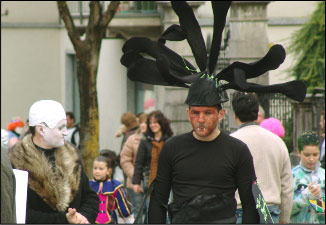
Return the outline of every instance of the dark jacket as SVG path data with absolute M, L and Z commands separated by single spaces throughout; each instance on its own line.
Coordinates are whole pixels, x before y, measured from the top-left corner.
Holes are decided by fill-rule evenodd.
M 140 184 L 143 179 L 143 173 L 147 174 L 148 176 L 151 163 L 151 159 L 152 149 L 153 146 L 152 141 L 157 141 L 152 138 L 153 137 L 147 136 L 143 136 L 140 142 L 137 153 L 136 158 L 135 164 L 134 173 L 132 181 L 133 184 Z M 162 140 L 166 141 L 169 137 L 165 136 L 160 140 Z
M 87 218 L 90 223 L 94 223 L 99 209 L 99 200 L 97 195 L 92 189 L 89 184 L 89 180 L 83 170 L 81 157 L 78 153 L 78 150 L 70 144 L 66 142 L 62 147 L 55 149 L 55 167 L 56 175 L 52 170 L 47 159 L 36 147 L 32 141 L 31 135 L 28 135 L 13 148 L 9 155 L 12 163 L 15 168 L 28 171 L 29 172 L 27 196 L 26 219 L 26 223 L 67 223 L 66 214 L 69 208 L 76 208 L 77 211 Z

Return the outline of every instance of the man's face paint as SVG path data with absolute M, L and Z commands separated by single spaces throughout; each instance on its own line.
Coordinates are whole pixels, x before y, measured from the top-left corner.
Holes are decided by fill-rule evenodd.
M 217 110 L 216 106 L 190 106 L 190 109 L 186 112 L 188 112 L 188 117 L 192 125 L 194 131 L 198 136 L 202 137 L 206 137 L 213 133 L 216 128 L 217 128 L 219 120 L 219 114 Z
M 62 119 L 54 128 L 50 128 L 43 124 L 43 137 L 45 142 L 48 147 L 55 148 L 60 147 L 64 145 L 64 136 L 68 135 L 67 128 L 66 126 L 67 122 L 65 119 Z

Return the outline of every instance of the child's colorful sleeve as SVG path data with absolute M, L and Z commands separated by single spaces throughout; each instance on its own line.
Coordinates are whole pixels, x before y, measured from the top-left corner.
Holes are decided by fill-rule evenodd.
M 309 204 L 309 199 L 313 199 L 311 198 L 313 197 L 309 190 L 307 185 L 298 183 L 296 185 L 297 180 L 294 180 L 295 185 L 294 186 L 294 196 L 292 208 L 291 215 L 293 215 L 301 211 L 302 208 L 308 206 Z
M 121 187 L 117 189 L 116 202 L 117 208 L 119 213 L 122 218 L 128 217 L 132 215 L 131 207 L 129 203 L 127 201 L 126 196 L 126 192 L 124 188 L 122 187 Z

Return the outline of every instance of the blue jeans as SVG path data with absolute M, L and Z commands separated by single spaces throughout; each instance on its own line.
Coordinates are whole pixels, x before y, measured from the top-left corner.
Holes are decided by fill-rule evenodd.
M 136 219 L 138 215 L 145 196 L 148 191 L 148 183 L 149 179 L 148 175 L 144 175 L 143 182 L 143 191 L 145 192 L 135 193 L 132 189 L 128 189 L 131 202 L 132 202 L 133 211 L 135 219 Z M 144 207 L 141 213 L 141 215 L 138 221 L 134 221 L 140 224 L 144 223 L 145 224 L 146 224 L 148 219 L 147 219 L 149 203 L 149 197 L 148 197 L 145 202 Z
M 272 206 L 268 206 L 268 208 L 269 210 L 274 223 L 278 223 L 279 221 L 280 210 L 279 210 L 278 206 L 274 205 L 270 205 Z M 237 219 L 236 223 L 238 224 L 242 224 L 242 216 L 243 212 L 242 208 L 238 208 L 236 211 L 236 215 Z
M 149 180 L 149 174 L 145 173 L 144 175 L 143 182 L 143 188 L 145 195 L 149 190 L 149 186 L 148 188 Z M 145 202 L 145 213 L 144 224 L 148 224 L 148 213 L 149 205 L 150 197 L 149 195 Z
M 128 188 L 128 193 L 130 197 L 131 203 L 132 203 L 133 213 L 135 217 L 138 215 L 141 205 L 142 202 L 144 197 L 144 193 L 141 192 L 139 193 L 134 192 L 133 189 Z M 144 209 L 142 215 L 145 215 L 145 211 Z

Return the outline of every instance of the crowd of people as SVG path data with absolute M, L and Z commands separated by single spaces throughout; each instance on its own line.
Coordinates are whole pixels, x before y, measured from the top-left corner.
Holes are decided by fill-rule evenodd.
M 186 113 L 193 128 L 189 133 L 174 136 L 168 119 L 159 109 L 148 114 L 143 113 L 136 115 L 130 112 L 121 115 L 121 121 L 123 125 L 127 114 L 134 124 L 133 131 L 122 144 L 120 153 L 107 149 L 102 149 L 94 160 L 92 177 L 87 177 L 83 169 L 81 157 L 77 145 L 66 139 L 69 134 L 67 122 L 72 113 L 66 113 L 60 103 L 50 100 L 41 100 L 31 106 L 29 116 L 29 132 L 15 144 L 10 146 L 10 134 L 2 129 L 1 133 L 2 155 L 1 159 L 2 169 L 2 221 L 15 222 L 15 177 L 12 172 L 12 168 L 29 171 L 26 223 L 126 223 L 190 223 L 202 221 L 203 217 L 212 218 L 212 222 L 235 223 L 258 223 L 259 217 L 251 189 L 252 181 L 257 180 L 272 219 L 276 223 L 324 223 L 325 186 L 324 155 L 324 115 L 321 116 L 321 132 L 307 131 L 299 136 L 297 153 L 301 162 L 292 169 L 287 148 L 281 137 L 257 123 L 259 104 L 256 95 L 251 93 L 235 92 L 232 99 L 233 116 L 240 129 L 229 135 L 218 129 L 218 124 L 226 113 L 221 104 L 210 106 L 189 106 Z M 124 129 L 121 135 L 126 135 L 130 129 Z M 155 188 L 148 194 L 152 182 Z M 212 199 L 221 199 L 217 205 Z M 236 212 L 231 206 L 236 203 Z M 215 210 L 214 215 L 210 214 L 211 210 Z M 200 205 L 194 205 L 199 200 Z

